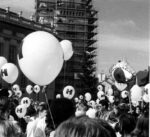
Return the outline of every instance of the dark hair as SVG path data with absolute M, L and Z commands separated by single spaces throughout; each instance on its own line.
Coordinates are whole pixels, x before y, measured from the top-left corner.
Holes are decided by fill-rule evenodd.
M 10 102 L 8 98 L 9 97 L 4 96 L 0 96 L 0 119 L 5 119 L 5 114 L 8 113 L 9 113 L 10 109 Z
M 133 131 L 136 125 L 135 117 L 131 114 L 127 113 L 123 113 L 125 114 L 121 114 L 119 117 L 119 123 L 115 126 L 120 126 L 118 127 L 119 131 L 122 135 L 129 134 Z
M 16 137 L 18 135 L 17 130 L 17 129 L 12 123 L 7 120 L 0 120 L 0 137 Z
M 38 105 L 37 109 L 37 113 L 42 112 L 44 110 L 48 110 L 48 107 L 46 103 L 44 102 L 42 102 Z
M 133 136 L 140 137 L 148 137 L 149 135 L 149 118 L 150 117 L 146 116 L 142 115 L 144 116 L 139 117 L 137 122 L 136 127 L 132 133 Z
M 107 110 L 108 108 L 108 100 L 104 99 L 106 100 L 102 100 L 98 103 L 101 104 L 103 107 L 104 105 Z
M 54 137 L 112 137 L 111 134 L 111 132 L 106 128 L 107 126 L 103 123 L 102 125 L 102 121 L 98 119 L 92 119 L 88 117 L 84 116 L 82 117 L 77 117 L 71 118 L 64 122 L 59 125 L 55 132 Z M 115 135 L 115 133 L 113 134 Z M 113 136 L 115 137 L 117 136 Z
M 70 100 L 66 98 L 59 98 L 54 100 L 53 100 L 50 105 L 50 108 L 53 119 L 55 126 L 56 127 L 62 122 L 75 115 L 75 110 L 74 103 Z M 48 112 L 47 116 L 46 121 L 49 127 L 50 123 L 51 125 L 52 120 L 50 115 Z

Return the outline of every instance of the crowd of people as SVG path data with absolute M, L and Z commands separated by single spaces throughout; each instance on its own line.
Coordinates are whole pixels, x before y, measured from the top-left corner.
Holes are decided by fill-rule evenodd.
M 31 98 L 31 103 L 27 110 L 25 116 L 21 118 L 18 118 L 15 112 L 15 107 L 19 104 L 19 100 L 13 97 L 8 97 L 8 89 L 1 89 L 0 92 L 0 137 L 149 137 L 149 103 L 145 103 L 141 108 L 141 105 L 134 107 L 132 105 L 132 112 L 130 104 L 126 103 L 121 103 L 110 105 L 107 98 L 101 100 L 93 106 L 88 104 L 88 103 L 84 98 L 80 99 L 76 102 L 72 99 L 72 100 L 65 98 L 57 98 L 48 102 L 44 102 L 34 101 Z

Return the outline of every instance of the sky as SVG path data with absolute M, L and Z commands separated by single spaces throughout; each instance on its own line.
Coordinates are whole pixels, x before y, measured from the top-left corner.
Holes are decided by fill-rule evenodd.
M 96 36 L 98 40 L 96 44 L 97 48 L 97 56 L 96 60 L 97 64 L 97 73 L 102 73 L 100 72 L 108 73 L 111 66 L 121 59 L 124 59 L 128 61 L 129 65 L 135 69 L 135 71 L 144 70 L 148 68 L 149 60 L 150 45 L 149 28 L 150 25 L 149 20 L 150 15 L 149 14 L 149 7 L 150 5 L 149 0 L 93 0 L 94 7 L 98 12 L 98 19 L 97 23 L 98 27 L 97 29 L 98 35 Z M 22 10 L 25 17 L 30 17 L 34 11 L 34 0 L 0 0 L 0 7 L 3 8 L 10 6 L 11 11 L 18 12 Z

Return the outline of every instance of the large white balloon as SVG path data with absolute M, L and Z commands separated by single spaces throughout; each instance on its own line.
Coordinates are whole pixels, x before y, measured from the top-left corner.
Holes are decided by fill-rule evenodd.
M 0 73 L 3 80 L 7 82 L 7 83 L 11 83 L 11 84 L 15 82 L 17 80 L 19 72 L 18 73 L 18 68 L 16 67 L 17 66 L 12 63 L 7 63 L 2 66 L 0 71 L 2 71 Z
M 73 87 L 69 85 L 67 86 L 63 89 L 63 95 L 65 98 L 72 99 L 73 98 L 75 94 L 75 90 L 74 87 Z
M 63 50 L 64 56 L 64 60 L 69 60 L 72 56 L 73 55 L 72 42 L 68 40 L 62 40 L 60 43 Z
M 90 93 L 86 92 L 88 93 L 85 93 L 85 99 L 86 101 L 90 101 L 92 97 Z
M 131 100 L 133 101 L 137 101 L 137 102 L 142 100 L 142 96 L 143 92 L 142 94 L 143 90 L 143 89 L 137 85 L 134 85 L 131 89 Z
M 22 71 L 26 77 L 36 84 L 41 86 L 50 84 L 57 76 L 59 73 L 62 67 L 63 63 L 63 51 L 57 38 L 55 37 L 51 34 L 47 32 L 41 31 L 37 31 L 32 33 L 31 33 L 28 35 L 23 39 L 22 48 L 20 52 L 17 56 L 19 65 Z
M 7 63 L 7 59 L 5 57 L 1 56 L 0 57 L 0 68 L 5 64 Z

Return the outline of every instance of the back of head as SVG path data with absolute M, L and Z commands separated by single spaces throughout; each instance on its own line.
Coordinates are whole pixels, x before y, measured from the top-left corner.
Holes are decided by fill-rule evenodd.
M 74 116 L 75 112 L 75 109 L 74 104 L 71 100 L 64 98 L 60 98 L 53 100 L 51 103 L 50 107 L 53 119 L 54 122 L 56 127 L 62 122 L 66 120 L 72 116 Z
M 134 135 L 138 137 L 148 137 L 149 135 L 149 117 L 147 116 L 142 115 L 144 116 L 139 117 L 137 122 L 136 127 L 132 133 L 132 135 Z
M 0 117 L 3 119 L 5 119 L 5 115 L 8 111 L 9 113 L 10 106 L 10 102 L 8 96 L 8 90 L 6 89 L 1 89 L 0 92 Z
M 84 116 L 82 117 L 77 117 L 71 118 L 61 124 L 58 127 L 55 132 L 55 133 L 54 137 L 112 137 L 111 132 L 105 127 L 107 126 L 103 126 L 100 120 L 96 119 L 92 119 L 88 117 Z M 112 136 L 115 137 L 116 137 L 116 136 Z M 115 133 L 113 134 L 115 135 Z
M 131 114 L 125 113 L 123 114 L 121 114 L 119 118 L 119 131 L 122 135 L 126 134 L 130 134 L 134 129 L 136 125 L 135 117 Z

